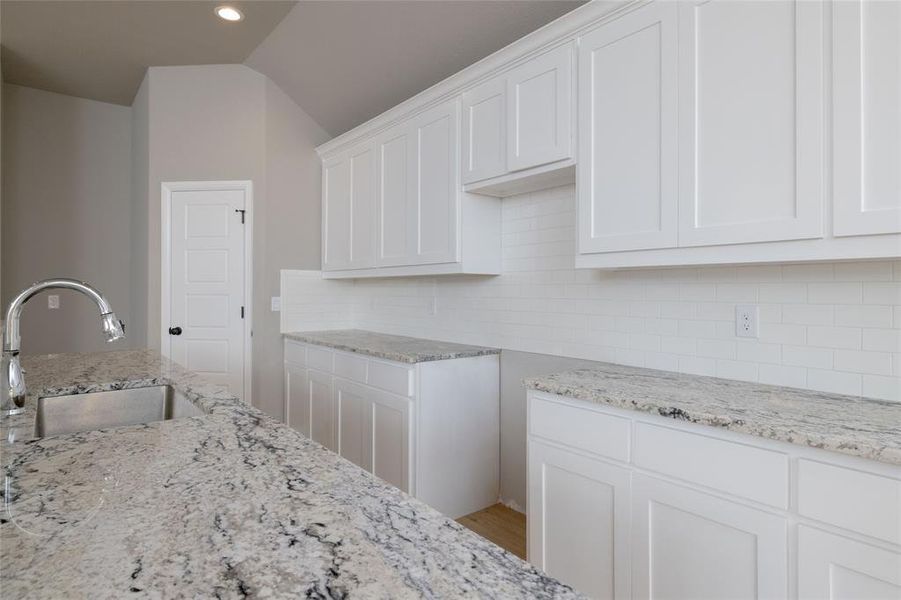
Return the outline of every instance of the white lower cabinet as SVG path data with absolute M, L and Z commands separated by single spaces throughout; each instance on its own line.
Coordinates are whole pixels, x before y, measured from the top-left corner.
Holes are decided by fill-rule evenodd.
M 901 600 L 901 467 L 659 417 L 530 391 L 528 397 L 528 561 L 593 598 L 694 600 L 705 599 Z
M 744 505 L 643 475 L 635 475 L 633 482 L 632 514 L 633 598 L 716 599 L 763 598 L 774 599 L 787 597 L 787 536 L 788 524 L 785 518 L 750 508 Z
M 801 600 L 896 600 L 901 598 L 901 556 L 896 552 L 802 525 L 799 530 L 798 595 Z
M 494 504 L 498 499 L 499 470 L 499 357 L 493 355 L 411 364 L 382 360 L 289 340 L 285 341 L 285 420 L 288 425 L 385 481 L 415 496 L 454 519 Z
M 572 585 L 581 591 L 597 598 L 624 598 L 630 595 L 629 540 L 628 519 L 621 517 L 629 513 L 630 471 L 532 440 L 529 444 L 529 487 L 528 504 L 530 513 L 544 516 L 537 522 L 531 522 L 528 532 L 528 549 L 530 560 L 551 575 Z

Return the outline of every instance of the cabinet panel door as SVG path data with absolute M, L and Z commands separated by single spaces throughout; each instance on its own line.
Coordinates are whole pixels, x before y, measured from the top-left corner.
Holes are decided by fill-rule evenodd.
M 462 130 L 463 148 L 463 183 L 469 183 L 501 175 L 506 172 L 506 80 L 499 76 L 465 93 L 462 100 L 463 124 Z
M 581 38 L 579 54 L 580 155 L 579 184 L 579 252 L 584 253 L 675 247 L 677 240 L 677 81 L 677 5 L 673 2 L 655 2 L 600 27 Z
M 413 194 L 415 190 L 412 169 L 415 148 L 409 126 L 397 126 L 382 135 L 376 143 L 377 159 L 377 241 L 376 263 L 380 266 L 398 266 L 410 263 L 412 246 L 409 232 L 413 225 L 411 221 L 415 201 Z
M 836 236 L 894 233 L 901 232 L 901 3 L 889 1 L 857 0 L 844 0 L 833 4 L 833 122 L 834 232 Z
M 901 598 L 901 554 L 801 525 L 798 532 L 799 547 L 798 552 L 798 595 L 801 600 L 817 600 L 827 598 L 834 600 L 884 600 Z
M 823 187 L 823 3 L 803 0 L 743 1 L 688 1 L 679 4 L 679 68 L 680 247 L 816 238 L 823 235 L 824 192 Z
M 348 159 L 350 167 L 350 234 L 349 267 L 354 269 L 371 267 L 374 263 L 375 245 L 375 154 L 372 144 L 366 143 L 351 151 Z
M 595 598 L 628 598 L 630 594 L 629 517 L 629 471 L 534 441 L 529 441 L 528 474 L 528 559 L 554 577 Z
M 568 43 L 536 57 L 510 71 L 507 75 L 507 166 L 511 172 L 545 164 L 572 157 L 572 116 L 573 92 L 572 87 L 573 45 Z
M 460 214 L 459 140 L 458 136 L 460 104 L 457 98 L 430 110 L 416 118 L 414 126 L 415 145 L 414 200 L 408 222 L 412 224 L 412 230 L 408 230 L 408 239 L 413 242 L 412 263 L 417 264 L 457 262 L 458 237 Z
M 299 366 L 285 363 L 285 422 L 291 427 L 309 437 L 310 433 L 310 395 L 306 369 Z
M 775 599 L 787 597 L 787 547 L 788 527 L 786 519 L 644 475 L 633 475 L 632 563 L 633 567 L 633 597 L 637 599 L 664 598 L 684 598 Z
M 332 270 L 348 268 L 350 261 L 351 209 L 350 193 L 351 183 L 350 161 L 343 155 L 323 164 L 322 181 L 323 190 L 322 211 L 323 232 L 322 265 L 323 270 Z
M 410 491 L 411 409 L 409 400 L 374 390 L 369 390 L 371 417 L 371 441 L 372 473 L 391 484 L 406 492 Z
M 369 404 L 367 388 L 339 378 L 334 378 L 334 394 L 337 419 L 337 445 L 339 454 L 367 471 L 372 471 L 370 443 L 371 430 Z
M 335 416 L 331 375 L 313 370 L 308 370 L 308 380 L 310 404 L 310 438 L 333 451 L 337 451 L 337 445 L 335 441 Z

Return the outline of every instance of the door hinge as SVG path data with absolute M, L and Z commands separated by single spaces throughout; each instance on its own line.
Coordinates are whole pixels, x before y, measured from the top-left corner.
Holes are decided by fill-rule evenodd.
M 240 308 L 240 315 L 243 320 L 245 317 L 245 308 L 246 307 L 242 306 Z
M 241 219 L 241 223 L 244 224 L 245 222 L 245 216 L 246 210 L 244 209 L 236 209 L 235 211 L 236 213 L 240 213 Z

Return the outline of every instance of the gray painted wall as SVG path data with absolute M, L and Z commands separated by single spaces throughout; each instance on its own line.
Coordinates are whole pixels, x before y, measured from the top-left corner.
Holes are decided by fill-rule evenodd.
M 502 502 L 520 511 L 525 513 L 527 498 L 526 476 L 527 472 L 527 454 L 526 391 L 521 382 L 527 377 L 539 376 L 574 368 L 592 365 L 591 361 L 582 360 L 558 356 L 503 350 L 501 354 L 500 381 L 500 427 L 501 460 L 500 471 L 500 495 Z
M 131 251 L 129 225 L 131 220 L 130 181 L 131 125 L 130 108 L 5 84 L 3 88 L 2 219 L 2 302 L 4 310 L 13 295 L 32 282 L 46 277 L 67 276 L 89 281 L 105 293 L 119 316 L 129 324 L 134 323 L 129 275 Z M 46 296 L 32 299 L 22 316 L 23 353 L 39 353 L 106 350 L 134 345 L 134 337 L 108 345 L 101 336 L 97 309 L 89 300 L 73 292 L 60 291 L 61 309 L 48 310 Z

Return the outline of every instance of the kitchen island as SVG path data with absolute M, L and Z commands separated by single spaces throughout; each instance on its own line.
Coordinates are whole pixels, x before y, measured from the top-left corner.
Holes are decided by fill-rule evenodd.
M 0 522 L 0 584 L 4 597 L 117 597 L 132 593 L 153 597 L 486 598 L 562 598 L 579 596 L 568 587 L 317 444 L 149 350 L 41 356 L 24 360 L 30 392 L 24 413 L 2 422 L 2 457 L 7 483 L 4 492 L 5 511 Z M 42 396 L 147 386 L 169 384 L 205 412 L 203 416 L 37 439 L 33 437 L 36 398 Z

